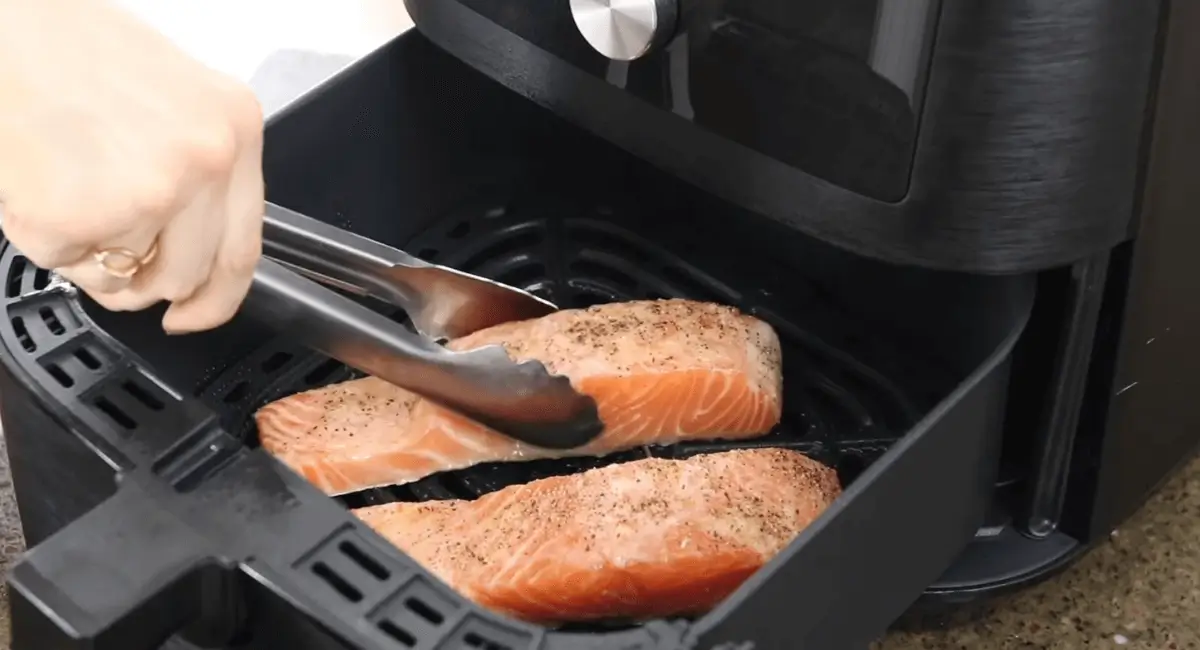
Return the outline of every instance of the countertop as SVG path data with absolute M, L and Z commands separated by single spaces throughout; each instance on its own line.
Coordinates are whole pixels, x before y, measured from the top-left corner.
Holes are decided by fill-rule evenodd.
M 1200 649 L 1200 462 L 1196 460 L 1170 482 L 1138 515 L 1066 573 L 1048 582 L 995 603 L 991 613 L 973 623 L 922 633 L 891 633 L 875 645 L 876 650 L 954 649 L 1127 648 L 1162 650 Z M 117 0 L 165 32 L 184 48 L 213 67 L 252 83 L 269 115 L 296 96 L 412 25 L 399 0 Z M 24 547 L 5 452 L 0 454 L 0 567 L 6 571 Z M 0 650 L 10 648 L 7 599 L 0 585 Z

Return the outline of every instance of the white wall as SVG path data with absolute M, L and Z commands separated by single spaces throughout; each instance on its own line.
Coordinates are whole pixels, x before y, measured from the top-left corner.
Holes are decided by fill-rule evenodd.
M 302 50 L 320 54 L 344 55 L 356 58 L 365 54 L 412 26 L 401 0 L 117 0 L 118 4 L 126 7 L 162 31 L 187 51 L 214 68 L 247 80 L 272 53 L 282 50 Z

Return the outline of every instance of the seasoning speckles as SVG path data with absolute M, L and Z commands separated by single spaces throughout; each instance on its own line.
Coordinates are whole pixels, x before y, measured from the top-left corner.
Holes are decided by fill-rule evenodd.
M 450 349 L 461 350 L 499 344 L 517 361 L 538 360 L 553 373 L 566 376 L 577 389 L 595 398 L 606 431 L 586 447 L 563 452 L 522 445 L 424 399 L 374 378 L 353 380 L 285 398 L 261 408 L 256 417 L 263 447 L 329 494 L 336 494 L 415 481 L 438 472 L 464 468 L 480 463 L 574 456 L 600 456 L 645 445 L 666 445 L 685 440 L 733 440 L 757 437 L 768 432 L 780 421 L 782 409 L 782 368 L 778 337 L 768 324 L 730 307 L 686 300 L 657 300 L 608 304 L 581 310 L 563 310 L 539 319 L 501 324 L 448 343 Z
M 358 516 L 461 593 L 497 611 L 539 623 L 666 616 L 704 611 L 720 601 L 754 571 L 786 546 L 841 493 L 835 471 L 794 451 L 765 448 L 702 455 L 685 460 L 645 459 L 511 487 L 470 502 L 454 501 L 420 504 L 392 504 L 357 510 Z

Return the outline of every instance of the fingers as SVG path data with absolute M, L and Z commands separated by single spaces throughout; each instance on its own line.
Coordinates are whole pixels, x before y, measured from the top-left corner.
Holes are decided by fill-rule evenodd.
M 105 307 L 123 310 L 139 309 L 165 299 L 181 307 L 171 314 L 185 326 L 224 319 L 242 298 L 260 248 L 262 110 L 250 87 L 200 64 L 149 27 L 107 2 L 80 3 L 79 11 L 62 11 L 61 2 L 10 2 L 17 11 L 6 19 L 0 46 L 6 65 L 0 67 L 0 84 L 6 92 L 0 128 L 0 198 L 8 212 L 0 224 L 8 240 L 36 265 L 60 272 Z M 131 278 L 115 277 L 94 260 L 97 250 L 129 248 Z M 157 241 L 157 257 L 140 268 L 135 259 Z M 47 36 L 71 47 L 38 48 Z M 232 178 L 253 178 L 232 186 Z M 192 308 L 208 314 L 188 316 Z
M 62 238 L 44 234 L 37 221 L 20 217 L 16 213 L 6 210 L 3 215 L 0 225 L 6 239 L 10 242 L 27 258 L 36 265 L 43 268 L 52 269 L 73 264 L 81 260 L 88 253 L 87 246 L 81 243 L 68 241 Z
M 164 316 L 163 327 L 167 332 L 180 333 L 209 329 L 224 324 L 236 313 L 251 284 L 254 269 L 261 255 L 262 245 L 262 221 L 264 202 L 264 191 L 262 169 L 262 133 L 260 128 L 248 132 L 233 170 L 225 213 L 227 219 L 222 237 L 208 280 L 188 299 L 174 303 Z
M 103 296 L 94 296 L 106 308 L 118 311 L 131 311 L 143 309 L 163 300 L 174 302 L 187 299 L 202 285 L 211 272 L 214 257 L 220 243 L 225 220 L 225 184 L 205 188 L 197 193 L 193 201 L 168 223 L 158 238 L 158 251 L 153 261 L 135 275 L 127 286 Z
M 107 271 L 96 258 L 96 250 L 86 251 L 82 258 L 70 265 L 53 267 L 62 276 L 90 295 L 101 305 L 109 308 L 110 295 L 126 289 L 133 282 L 133 277 L 118 277 Z M 143 230 L 135 234 L 125 235 L 105 244 L 102 248 L 125 249 L 140 257 L 145 257 L 156 244 L 157 233 L 152 230 Z

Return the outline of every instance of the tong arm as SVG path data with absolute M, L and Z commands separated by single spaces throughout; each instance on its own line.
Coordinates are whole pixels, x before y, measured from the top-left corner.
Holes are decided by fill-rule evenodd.
M 453 269 L 429 263 L 402 251 L 268 202 L 264 214 L 263 242 L 265 255 L 309 278 L 359 295 L 370 297 L 403 308 L 419 332 L 433 338 L 454 338 L 500 323 L 543 316 L 557 310 L 554 305 L 527 292 Z
M 431 266 L 425 262 L 404 252 L 269 202 L 264 211 L 263 246 L 265 255 L 312 279 L 359 294 L 402 306 L 415 299 L 414 294 L 403 287 L 396 287 L 386 273 L 395 266 L 418 268 Z
M 266 258 L 259 262 L 244 309 L 305 344 L 362 371 L 433 400 L 513 438 L 545 448 L 571 448 L 581 446 L 598 436 L 603 429 L 594 400 L 575 391 L 566 377 L 551 375 L 541 362 L 514 363 L 499 345 L 460 352 L 449 351 L 435 342 L 412 333 L 390 319 L 321 286 Z

